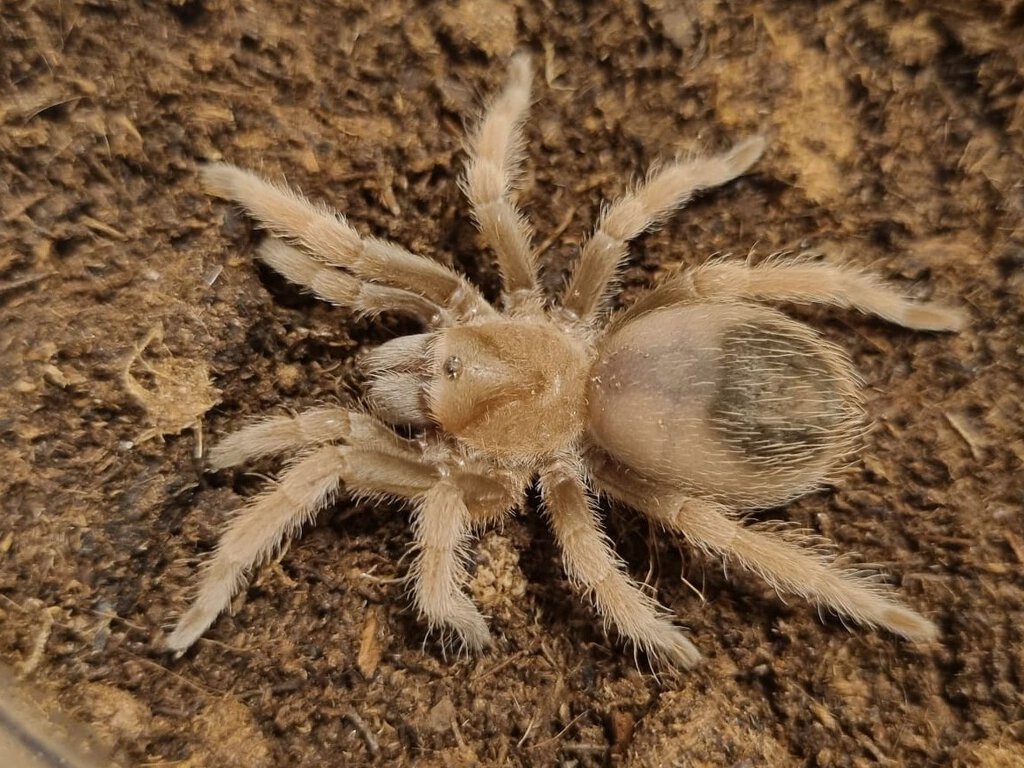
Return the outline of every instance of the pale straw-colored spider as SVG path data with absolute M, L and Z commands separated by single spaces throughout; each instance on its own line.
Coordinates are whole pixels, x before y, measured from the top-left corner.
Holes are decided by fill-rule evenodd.
M 507 87 L 491 103 L 469 141 L 469 159 L 462 184 L 483 239 L 496 253 L 504 288 L 497 308 L 454 270 L 387 241 L 361 236 L 334 211 L 231 165 L 213 164 L 202 171 L 210 193 L 234 201 L 270 233 L 257 257 L 289 280 L 324 300 L 369 316 L 393 310 L 422 322 L 425 332 L 388 341 L 367 355 L 368 389 L 365 408 L 325 407 L 255 423 L 231 435 L 210 452 L 210 465 L 218 470 L 276 453 L 295 457 L 277 482 L 233 517 L 203 572 L 196 597 L 165 643 L 179 653 L 191 646 L 226 607 L 252 571 L 340 493 L 401 499 L 411 504 L 414 558 L 409 579 L 415 605 L 425 622 L 474 651 L 489 645 L 488 623 L 464 591 L 471 535 L 522 506 L 527 489 L 536 481 L 545 515 L 560 549 L 568 577 L 622 636 L 655 659 L 688 668 L 699 659 L 698 651 L 664 608 L 631 577 L 602 528 L 595 497 L 600 493 L 625 504 L 701 549 L 756 572 L 779 591 L 795 593 L 868 626 L 879 626 L 915 641 L 936 637 L 935 625 L 899 603 L 874 573 L 838 563 L 811 536 L 776 525 L 744 522 L 742 512 L 781 504 L 821 486 L 863 430 L 856 375 L 844 353 L 806 326 L 759 302 L 770 301 L 827 303 L 864 312 L 913 329 L 958 330 L 964 322 L 958 310 L 909 299 L 876 277 L 845 266 L 779 256 L 756 265 L 719 259 L 669 277 L 623 311 L 609 315 L 609 304 L 629 241 L 663 221 L 697 192 L 724 184 L 746 172 L 766 147 L 762 137 L 749 138 L 721 154 L 658 165 L 642 182 L 604 210 L 561 295 L 549 303 L 539 288 L 529 225 L 509 190 L 522 162 L 522 126 L 530 101 L 530 61 L 521 55 L 512 59 Z

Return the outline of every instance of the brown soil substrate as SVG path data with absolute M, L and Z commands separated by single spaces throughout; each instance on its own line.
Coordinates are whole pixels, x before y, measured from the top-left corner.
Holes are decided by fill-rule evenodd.
M 1024 516 L 1022 382 L 1024 263 L 1024 6 L 1017 0 L 811 3 L 624 0 L 602 3 L 349 2 L 9 0 L 0 21 L 0 659 L 65 712 L 94 727 L 97 746 L 124 764 L 172 766 L 355 765 L 1016 765 L 1024 761 Z M 158 650 L 162 632 L 186 602 L 196 559 L 215 544 L 222 519 L 280 466 L 262 462 L 254 474 L 204 474 L 201 447 L 257 415 L 357 398 L 356 353 L 413 327 L 390 318 L 368 322 L 310 299 L 252 263 L 251 225 L 199 190 L 197 165 L 220 157 L 288 181 L 343 211 L 356 226 L 460 267 L 494 296 L 497 271 L 481 248 L 457 187 L 464 119 L 502 82 L 509 53 L 531 50 L 537 73 L 521 202 L 538 229 L 547 286 L 557 286 L 600 206 L 657 156 L 718 148 L 760 131 L 772 145 L 751 175 L 702 199 L 637 245 L 625 278 L 624 302 L 669 269 L 721 253 L 819 250 L 871 268 L 913 291 L 967 307 L 972 326 L 959 336 L 915 333 L 841 311 L 793 310 L 854 355 L 877 427 L 837 486 L 769 514 L 809 527 L 890 573 L 903 599 L 939 623 L 942 642 L 918 648 L 885 634 L 855 629 L 666 540 L 623 509 L 609 509 L 609 530 L 638 578 L 648 577 L 707 657 L 697 672 L 659 679 L 643 670 L 570 590 L 535 502 L 502 530 L 483 535 L 474 558 L 472 593 L 488 614 L 498 642 L 483 657 L 446 659 L 409 608 L 401 580 L 410 535 L 403 509 L 342 500 L 249 587 L 190 654 L 176 660 Z

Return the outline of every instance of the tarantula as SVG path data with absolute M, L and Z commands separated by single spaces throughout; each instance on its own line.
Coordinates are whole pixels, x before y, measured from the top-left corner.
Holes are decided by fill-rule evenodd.
M 499 309 L 454 270 L 387 241 L 359 236 L 340 214 L 229 164 L 207 165 L 201 175 L 209 193 L 236 202 L 271 235 L 257 250 L 262 262 L 321 299 L 369 316 L 392 310 L 420 321 L 425 332 L 391 339 L 367 355 L 367 409 L 322 407 L 292 416 L 274 417 L 240 429 L 209 452 L 212 469 L 225 469 L 271 453 L 296 456 L 279 481 L 232 518 L 203 574 L 194 601 L 165 642 L 179 654 L 193 644 L 227 606 L 252 568 L 269 557 L 344 488 L 355 494 L 394 497 L 411 503 L 414 558 L 409 578 L 413 600 L 423 620 L 475 651 L 489 645 L 488 623 L 464 591 L 471 534 L 519 508 L 534 481 L 569 578 L 618 632 L 653 658 L 688 668 L 701 656 L 663 606 L 630 577 L 601 525 L 595 499 L 600 493 L 625 504 L 698 547 L 759 574 L 779 591 L 795 593 L 868 626 L 879 626 L 918 642 L 936 637 L 935 625 L 898 602 L 875 574 L 842 565 L 802 532 L 742 520 L 742 512 L 779 505 L 822 485 L 839 459 L 850 452 L 864 425 L 856 375 L 844 351 L 762 301 L 831 303 L 920 330 L 954 331 L 965 322 L 957 309 L 908 299 L 876 277 L 848 267 L 782 256 L 754 265 L 721 259 L 670 276 L 622 311 L 609 314 L 609 303 L 629 241 L 663 221 L 697 192 L 724 184 L 746 172 L 761 157 L 766 140 L 755 135 L 721 154 L 656 165 L 642 183 L 605 208 L 558 299 L 549 303 L 539 288 L 529 222 L 516 206 L 511 189 L 522 162 L 522 127 L 530 101 L 530 61 L 522 54 L 511 61 L 507 86 L 490 104 L 468 142 L 469 159 L 461 184 L 482 237 L 496 254 L 503 287 Z

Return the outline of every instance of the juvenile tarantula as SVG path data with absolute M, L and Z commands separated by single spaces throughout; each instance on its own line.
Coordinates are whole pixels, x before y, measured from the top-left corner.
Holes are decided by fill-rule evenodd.
M 411 502 L 415 557 L 410 578 L 415 605 L 429 626 L 452 634 L 472 651 L 489 644 L 487 622 L 464 591 L 470 534 L 509 515 L 535 480 L 569 578 L 624 637 L 655 658 L 688 668 L 700 653 L 657 601 L 631 579 L 602 528 L 594 498 L 599 492 L 626 504 L 700 548 L 755 571 L 781 592 L 793 592 L 869 626 L 881 626 L 914 641 L 936 637 L 935 625 L 899 603 L 872 573 L 841 566 L 801 534 L 765 524 L 744 524 L 742 511 L 779 505 L 820 486 L 863 429 L 856 375 L 845 353 L 806 326 L 759 302 L 827 302 L 920 330 L 958 330 L 964 319 L 955 309 L 910 300 L 874 276 L 844 266 L 779 257 L 754 266 L 722 259 L 668 277 L 624 311 L 608 315 L 608 305 L 629 241 L 666 219 L 700 190 L 717 187 L 745 173 L 764 151 L 764 138 L 750 137 L 723 154 L 656 165 L 645 181 L 605 208 L 562 293 L 549 307 L 538 286 L 530 226 L 509 191 L 522 162 L 522 126 L 530 101 L 530 61 L 522 55 L 512 59 L 507 86 L 490 105 L 469 141 L 469 159 L 462 185 L 483 238 L 496 253 L 504 288 L 498 309 L 459 273 L 387 241 L 362 237 L 334 211 L 228 164 L 206 165 L 202 181 L 212 194 L 235 201 L 272 235 L 257 250 L 262 262 L 325 301 L 369 315 L 393 310 L 421 321 L 425 332 L 390 340 L 367 355 L 368 411 L 329 407 L 264 420 L 237 431 L 210 452 L 211 467 L 222 470 L 271 453 L 296 455 L 278 483 L 233 518 L 202 573 L 197 596 L 166 641 L 175 652 L 187 650 L 227 606 L 253 567 L 269 557 L 344 488 L 354 493 L 391 496 Z

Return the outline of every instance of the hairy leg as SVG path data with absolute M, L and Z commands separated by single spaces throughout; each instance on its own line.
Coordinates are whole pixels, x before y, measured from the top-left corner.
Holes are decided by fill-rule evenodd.
M 601 217 L 593 236 L 585 243 L 564 295 L 562 304 L 581 318 L 588 318 L 599 311 L 615 279 L 619 266 L 627 254 L 627 243 L 645 231 L 663 221 L 700 191 L 722 185 L 746 172 L 761 155 L 765 147 L 764 137 L 753 137 L 738 144 L 725 153 L 708 157 L 676 162 L 652 170 L 645 182 L 607 208 Z
M 453 631 L 467 649 L 478 652 L 491 642 L 485 620 L 471 600 L 462 590 L 467 578 L 466 563 L 470 533 L 470 514 L 459 489 L 453 482 L 443 481 L 435 485 L 418 500 L 413 520 L 413 529 L 416 545 L 416 557 L 410 576 L 416 609 L 432 628 Z
M 496 252 L 506 295 L 511 296 L 518 291 L 534 291 L 536 287 L 536 272 L 530 243 L 531 233 L 529 224 L 509 198 L 510 187 L 522 161 L 522 127 L 530 102 L 531 69 L 528 56 L 521 54 L 512 58 L 507 86 L 488 107 L 482 120 L 469 140 L 469 159 L 462 185 L 471 206 L 473 215 L 485 240 Z
M 406 455 L 411 458 L 418 455 L 412 443 L 398 436 L 388 427 L 367 414 L 338 407 L 320 407 L 294 415 L 285 415 L 259 420 L 231 434 L 210 450 L 209 463 L 213 470 L 225 469 L 261 457 L 304 450 L 327 443 L 344 441 L 370 445 L 392 455 Z
M 433 486 L 437 477 L 430 468 L 414 461 L 368 450 L 332 445 L 318 448 L 287 469 L 280 481 L 271 491 L 260 495 L 233 517 L 220 540 L 213 556 L 204 566 L 196 598 L 166 640 L 167 648 L 181 653 L 193 644 L 229 604 L 251 570 L 271 557 L 285 539 L 293 535 L 321 509 L 329 504 L 343 481 L 350 491 L 412 498 L 419 496 Z
M 934 624 L 895 600 L 890 589 L 878 581 L 878 574 L 862 568 L 845 568 L 838 565 L 830 555 L 815 547 L 816 539 L 806 533 L 765 525 L 744 525 L 727 509 L 711 502 L 695 499 L 683 499 L 658 507 L 647 507 L 641 511 L 681 534 L 698 547 L 734 561 L 763 578 L 778 591 L 793 593 L 871 627 L 882 627 L 913 641 L 933 641 L 939 634 Z
M 416 293 L 437 304 L 462 314 L 484 313 L 491 314 L 493 310 L 474 286 L 448 267 L 408 251 L 393 243 L 373 238 L 361 238 L 342 216 L 323 205 L 315 205 L 290 188 L 268 182 L 255 174 L 224 163 L 206 165 L 202 170 L 203 184 L 210 194 L 234 201 L 276 237 L 296 243 L 329 264 L 347 269 L 360 278 Z
M 166 641 L 167 648 L 180 653 L 190 647 L 228 605 L 241 586 L 249 570 L 272 556 L 284 540 L 312 518 L 318 510 L 330 502 L 338 488 L 342 468 L 330 448 L 322 448 L 291 468 L 273 490 L 258 497 L 232 519 L 219 542 L 215 554 L 202 568 L 202 576 L 197 595 Z
M 275 238 L 267 238 L 258 248 L 257 257 L 291 282 L 305 288 L 318 298 L 335 305 L 352 309 L 361 314 L 372 316 L 388 311 L 396 311 L 419 320 L 426 326 L 443 324 L 444 310 L 439 304 L 415 292 L 362 280 L 346 272 L 324 264 L 305 253 Z
M 854 268 L 795 258 L 770 259 L 754 266 L 734 261 L 714 261 L 693 270 L 685 271 L 664 281 L 614 320 L 615 326 L 651 310 L 677 303 L 696 299 L 738 299 L 760 301 L 782 301 L 830 304 L 859 311 L 908 328 L 935 331 L 957 331 L 965 327 L 967 319 L 962 311 L 936 302 L 923 302 L 910 299 L 875 275 Z
M 656 659 L 662 659 L 681 667 L 693 667 L 701 655 L 678 627 L 674 626 L 667 616 L 667 611 L 630 579 L 622 562 L 601 530 L 579 471 L 570 462 L 557 462 L 541 474 L 540 486 L 546 512 L 556 539 L 561 549 L 566 571 L 570 579 L 592 598 L 599 613 L 627 638 Z

